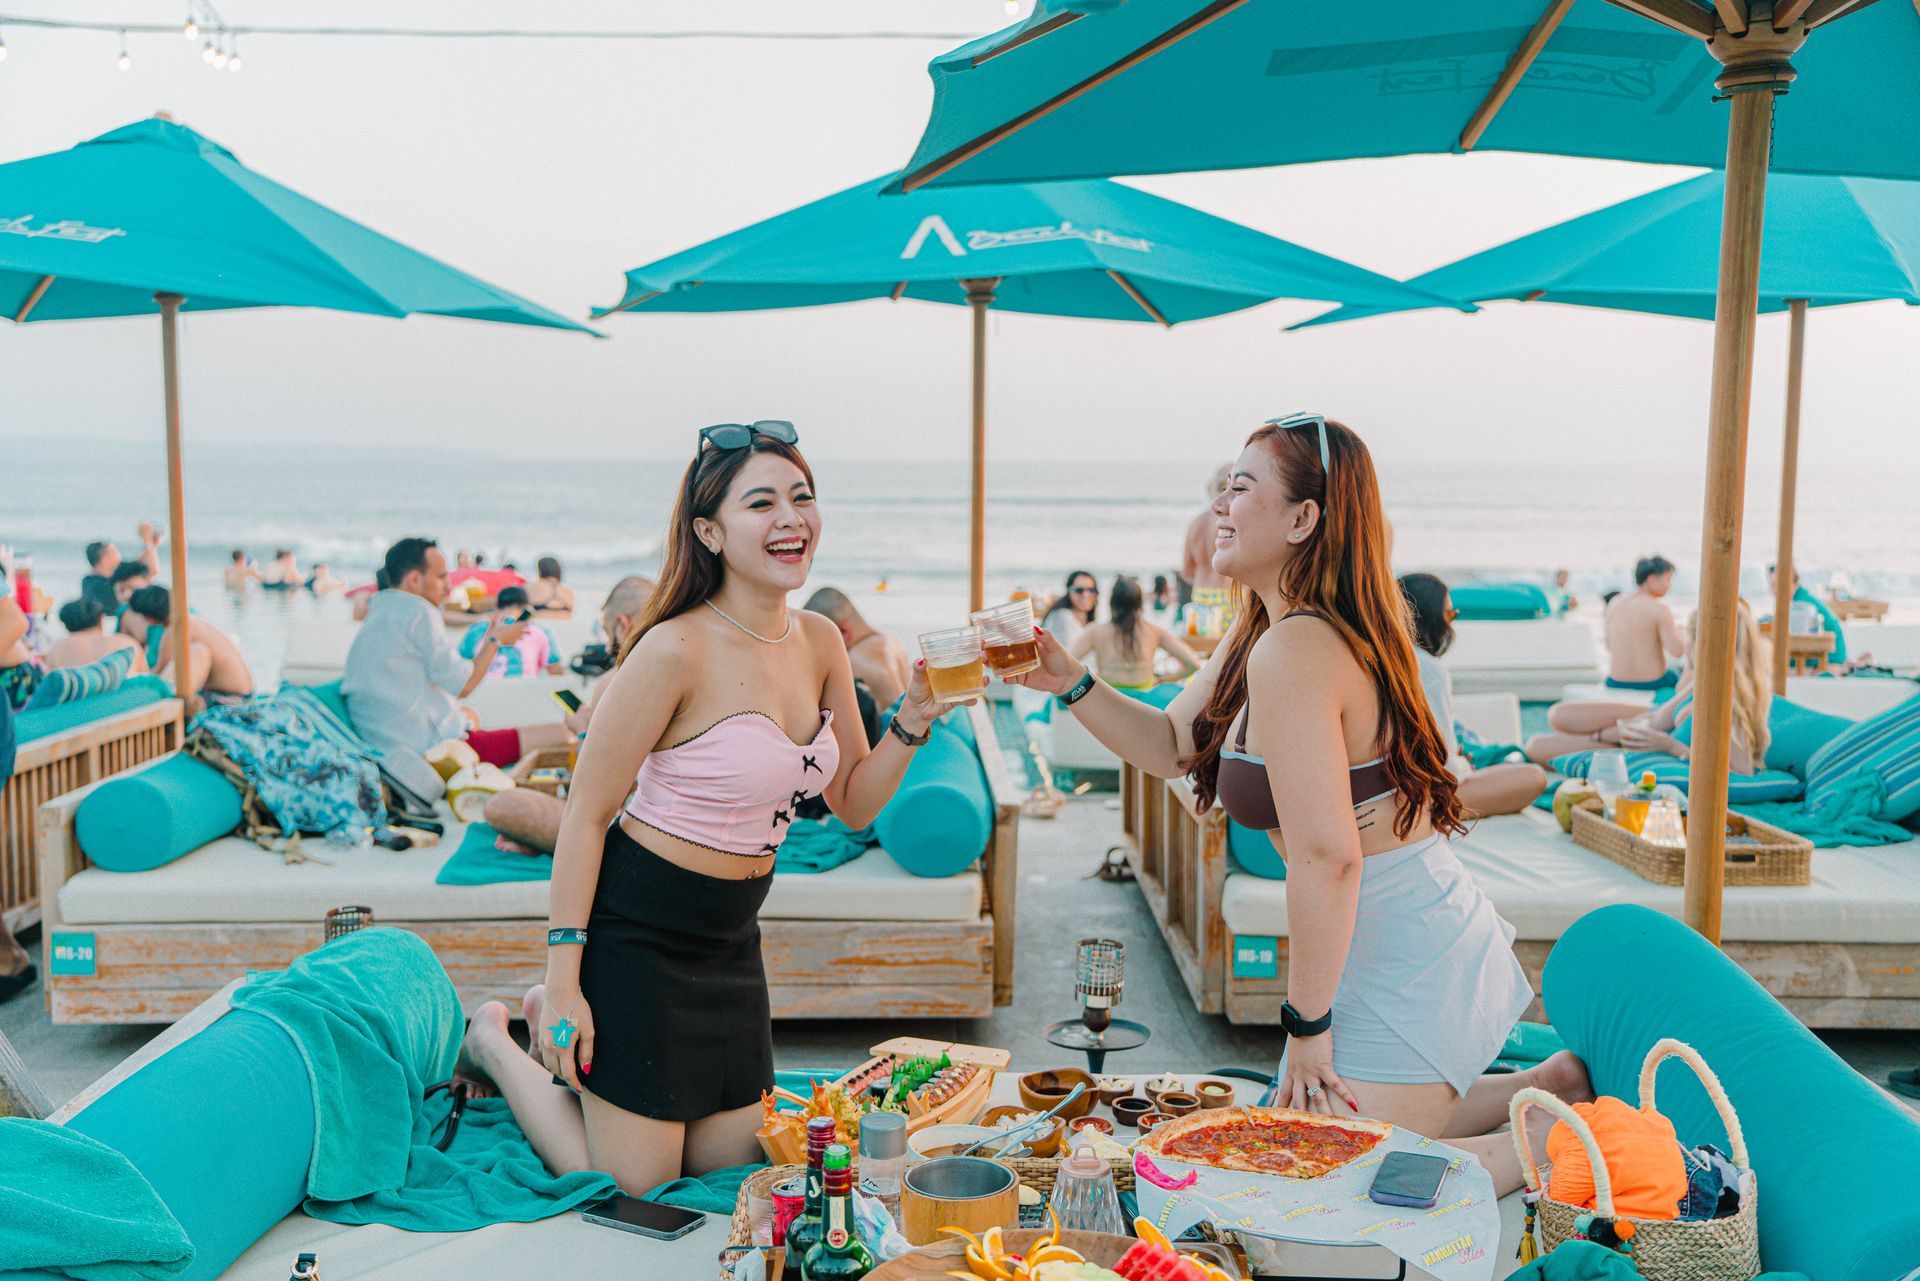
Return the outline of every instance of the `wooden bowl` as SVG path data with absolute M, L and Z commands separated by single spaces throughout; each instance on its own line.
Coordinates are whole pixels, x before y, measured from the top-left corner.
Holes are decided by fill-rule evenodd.
M 1203 1078 L 1195 1082 L 1193 1091 L 1203 1109 L 1214 1109 L 1233 1105 L 1236 1099 L 1236 1089 L 1232 1082 L 1215 1078 Z
M 1135 1092 L 1136 1084 L 1133 1078 L 1128 1077 L 1113 1078 L 1123 1084 L 1117 1088 L 1109 1088 L 1101 1087 L 1096 1089 L 1096 1096 L 1100 1105 L 1111 1108 L 1114 1102 Z
M 1050 1128 L 1035 1131 L 1033 1135 L 1022 1140 L 1031 1151 L 1032 1156 L 1044 1158 L 1058 1155 L 1066 1130 L 1066 1121 L 1061 1117 L 1054 1117 L 1050 1123 Z M 1007 1105 L 989 1109 L 981 1119 L 982 1126 L 993 1127 L 1003 1118 L 1033 1111 L 1029 1108 Z
M 1170 1115 L 1157 1111 L 1149 1111 L 1138 1118 L 1137 1129 L 1144 1135 L 1163 1122 L 1173 1119 Z
M 1091 1115 L 1086 1117 L 1078 1118 L 1071 1122 L 1068 1128 L 1071 1133 L 1076 1135 L 1087 1130 L 1109 1136 L 1113 1134 L 1115 1126 L 1111 1119 Z
M 1142 1093 L 1158 1106 L 1163 1095 L 1172 1092 L 1185 1092 L 1184 1082 L 1176 1076 L 1168 1074 L 1168 1078 L 1174 1083 L 1170 1085 L 1163 1084 L 1163 1078 L 1151 1078 L 1143 1084 Z
M 1057 1106 L 1076 1084 L 1086 1085 L 1086 1091 L 1059 1115 L 1069 1121 L 1085 1115 L 1092 1109 L 1095 1101 L 1092 1078 L 1083 1070 L 1069 1068 L 1031 1073 L 1018 1078 L 1018 1092 L 1027 1110 L 1048 1111 Z
M 949 1270 L 966 1271 L 966 1241 L 944 1237 L 938 1242 L 909 1252 L 883 1264 L 867 1274 L 867 1281 L 921 1281 L 925 1278 L 940 1278 Z M 1136 1243 L 1134 1238 L 1123 1235 L 1067 1231 L 1060 1234 L 1059 1243 L 1079 1252 L 1089 1261 L 1104 1267 L 1111 1267 Z M 1004 1246 L 1009 1252 L 1022 1254 L 1047 1233 L 1031 1229 L 1013 1229 L 1003 1233 Z
M 1141 1117 L 1152 1112 L 1154 1104 L 1149 1100 L 1138 1096 L 1127 1096 L 1116 1101 L 1112 1106 L 1113 1119 L 1117 1125 L 1132 1128 L 1136 1127 Z
M 1200 1106 L 1200 1100 L 1196 1095 L 1188 1092 L 1166 1092 L 1161 1095 L 1159 1101 L 1159 1111 L 1175 1117 L 1183 1116 L 1198 1110 Z

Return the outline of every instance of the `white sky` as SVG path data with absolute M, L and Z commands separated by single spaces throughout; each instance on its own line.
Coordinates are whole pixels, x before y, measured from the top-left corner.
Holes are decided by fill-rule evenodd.
M 117 71 L 115 36 L 11 28 L 0 74 L 0 161 L 57 150 L 165 107 L 260 171 L 384 232 L 574 316 L 619 299 L 623 270 L 899 166 L 917 141 L 931 96 L 924 63 L 957 41 L 767 42 L 554 42 L 248 38 L 242 74 L 212 70 L 179 35 L 132 38 L 133 70 Z M 301 439 L 352 447 L 415 440 L 507 450 L 528 445 L 579 457 L 679 453 L 692 426 L 735 417 L 793 417 L 818 457 L 960 458 L 965 450 L 967 370 L 965 309 L 878 302 L 780 313 L 611 319 L 611 341 L 455 321 L 258 310 L 187 318 L 188 429 L 195 442 Z M 1704 323 L 1503 304 L 1474 317 L 1428 312 L 1282 335 L 1320 304 L 1286 302 L 1177 329 L 1012 316 L 995 320 L 991 383 L 995 456 L 1219 454 L 1264 416 L 1306 406 L 1342 416 L 1396 461 L 1466 454 L 1489 460 L 1659 456 L 1686 468 L 1700 465 L 1711 333 Z M 1694 172 L 1588 161 L 1487 155 L 1376 161 L 1143 180 L 1142 187 L 1401 277 Z M 564 4 L 478 0 L 222 0 L 228 21 L 397 25 L 988 31 L 1006 23 L 1003 0 L 578 0 Z M 7 435 L 148 440 L 158 430 L 157 324 L 133 320 L 0 327 L 0 425 Z M 1813 314 L 1807 390 L 1808 459 L 1909 458 L 1920 385 L 1920 316 L 1885 304 Z M 1757 481 L 1777 464 L 1785 318 L 1763 322 L 1751 444 Z M 183 0 L 0 0 L 0 13 L 177 22 Z

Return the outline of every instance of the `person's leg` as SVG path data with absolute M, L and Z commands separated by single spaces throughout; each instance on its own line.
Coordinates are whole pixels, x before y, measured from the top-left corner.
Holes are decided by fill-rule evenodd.
M 1457 792 L 1461 803 L 1471 813 L 1481 816 L 1515 814 L 1531 804 L 1547 786 L 1550 776 L 1538 764 L 1497 764 L 1475 771 L 1460 782 Z
M 542 792 L 523 787 L 497 794 L 490 799 L 485 808 L 485 821 L 508 839 L 535 851 L 550 853 L 555 849 L 565 806 L 563 802 Z
M 1548 722 L 1553 729 L 1567 734 L 1591 736 L 1596 733 L 1614 729 L 1619 721 L 1646 714 L 1649 709 L 1647 704 L 1596 700 L 1563 702 L 1553 705 L 1548 711 Z
M 719 1169 L 758 1162 L 765 1158 L 756 1134 L 764 1120 L 761 1104 L 756 1103 L 705 1118 L 687 1125 L 682 1174 L 697 1176 Z
M 1619 745 L 1618 733 L 1613 731 L 1602 731 L 1599 736 L 1549 732 L 1533 735 L 1524 745 L 1524 751 L 1529 760 L 1540 766 L 1549 766 L 1556 757 L 1572 753 Z
M 579 1097 L 586 1120 L 586 1142 L 590 1167 L 611 1175 L 623 1192 L 639 1197 L 662 1183 L 681 1177 L 686 1124 L 650 1119 L 625 1110 L 588 1092 Z
M 564 722 L 555 721 L 517 727 L 523 753 L 545 748 L 566 746 L 572 736 Z
M 197 694 L 206 687 L 213 663 L 213 655 L 211 650 L 204 642 L 190 641 L 189 648 L 189 681 L 183 686 L 177 686 L 182 695 Z
M 542 1064 L 521 1050 L 508 1031 L 509 1012 L 503 1003 L 489 1001 L 475 1011 L 462 1047 L 462 1058 L 490 1080 L 507 1100 L 514 1116 L 545 1164 L 555 1175 L 602 1167 L 591 1163 L 588 1132 L 583 1119 L 581 1103 L 569 1088 L 554 1083 L 552 1075 Z
M 1445 1082 L 1414 1084 L 1366 1082 L 1343 1078 L 1360 1105 L 1357 1114 L 1388 1122 L 1416 1134 L 1437 1138 L 1447 1136 L 1453 1127 L 1453 1117 L 1463 1101 Z M 1445 1138 L 1446 1143 L 1474 1155 L 1491 1176 L 1497 1198 L 1518 1190 L 1525 1184 L 1519 1159 L 1508 1133 L 1483 1133 L 1471 1136 Z M 1546 1134 L 1554 1118 L 1536 1108 L 1528 1119 L 1535 1152 L 1544 1155 Z M 1332 1098 L 1332 1110 L 1337 1117 L 1356 1114 L 1338 1096 Z
M 1532 1069 L 1516 1073 L 1484 1075 L 1477 1080 L 1458 1104 L 1446 1128 L 1439 1137 L 1449 1139 L 1486 1134 L 1508 1123 L 1511 1097 L 1522 1088 L 1538 1087 L 1570 1103 L 1591 1102 L 1594 1095 L 1584 1063 L 1570 1051 L 1560 1051 Z

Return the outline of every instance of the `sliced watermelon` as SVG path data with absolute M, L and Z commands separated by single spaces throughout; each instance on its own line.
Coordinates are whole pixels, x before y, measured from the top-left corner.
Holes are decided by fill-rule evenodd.
M 1204 1271 L 1179 1254 L 1160 1245 L 1144 1242 L 1135 1242 L 1112 1269 L 1127 1281 L 1204 1281 Z

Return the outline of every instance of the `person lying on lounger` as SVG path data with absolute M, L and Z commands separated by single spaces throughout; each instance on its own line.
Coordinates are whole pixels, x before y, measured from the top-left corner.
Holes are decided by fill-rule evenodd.
M 1692 652 L 1700 615 L 1696 611 L 1689 623 L 1686 651 L 1687 659 L 1673 698 L 1650 709 L 1637 704 L 1599 700 L 1559 702 L 1549 710 L 1550 732 L 1534 736 L 1526 745 L 1528 758 L 1544 766 L 1559 756 L 1601 747 L 1663 753 L 1683 760 L 1690 759 L 1690 745 L 1674 735 L 1693 712 Z M 1762 636 L 1744 599 L 1739 604 L 1736 634 L 1732 728 L 1729 767 L 1732 773 L 1749 774 L 1762 767 L 1768 740 L 1770 698 L 1770 643 Z

